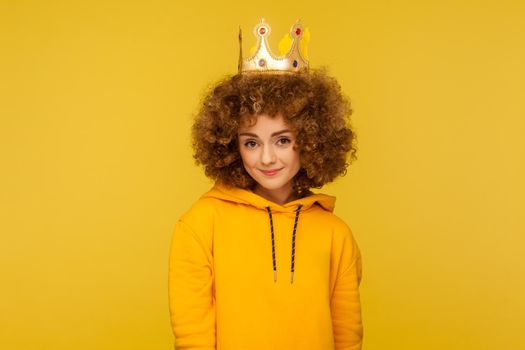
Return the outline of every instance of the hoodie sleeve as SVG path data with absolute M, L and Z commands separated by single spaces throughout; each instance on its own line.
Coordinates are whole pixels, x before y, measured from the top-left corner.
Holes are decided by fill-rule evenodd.
M 349 228 L 344 228 L 343 234 L 339 234 L 334 237 L 335 248 L 332 258 L 333 284 L 331 302 L 331 308 L 335 347 L 335 350 L 360 350 L 362 346 L 363 330 L 361 315 L 361 311 L 359 289 L 362 273 L 361 256 L 359 248 Z
M 175 339 L 175 350 L 210 350 L 216 348 L 215 310 L 215 302 L 213 294 L 213 269 L 211 248 L 184 222 L 179 220 L 173 233 L 169 260 L 169 300 L 171 323 Z

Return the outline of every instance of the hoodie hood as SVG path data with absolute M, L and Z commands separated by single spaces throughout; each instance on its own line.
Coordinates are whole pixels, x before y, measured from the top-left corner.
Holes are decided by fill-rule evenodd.
M 306 197 L 302 198 L 280 205 L 264 198 L 248 190 L 224 185 L 225 184 L 216 183 L 213 188 L 202 196 L 203 199 L 208 197 L 241 204 L 250 205 L 258 209 L 266 211 L 269 206 L 272 212 L 291 213 L 295 212 L 300 205 L 302 211 L 306 211 L 316 205 L 317 205 L 329 212 L 333 212 L 336 198 L 333 196 L 322 194 L 312 194 Z
M 203 195 L 202 198 L 215 198 L 220 200 L 252 206 L 266 212 L 268 216 L 268 227 L 271 234 L 272 252 L 272 258 L 274 282 L 277 282 L 277 265 L 275 253 L 275 242 L 273 218 L 272 214 L 279 213 L 294 213 L 294 222 L 292 234 L 291 266 L 290 273 L 290 283 L 293 283 L 295 266 L 295 243 L 298 226 L 299 216 L 301 211 L 305 212 L 316 206 L 318 206 L 327 211 L 332 212 L 335 206 L 335 197 L 323 194 L 314 194 L 280 205 L 264 198 L 252 192 L 247 190 L 216 183 L 214 187 L 208 192 Z

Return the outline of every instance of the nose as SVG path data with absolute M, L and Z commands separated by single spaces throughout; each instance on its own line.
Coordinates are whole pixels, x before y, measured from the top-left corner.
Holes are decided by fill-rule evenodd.
M 274 150 L 272 146 L 267 144 L 262 147 L 263 148 L 261 156 L 261 163 L 264 165 L 269 165 L 276 162 L 276 155 Z

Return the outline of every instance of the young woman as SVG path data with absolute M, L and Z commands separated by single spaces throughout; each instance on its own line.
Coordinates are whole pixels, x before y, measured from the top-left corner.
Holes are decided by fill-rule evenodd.
M 361 276 L 361 258 L 360 251 L 349 227 L 333 213 L 335 197 L 311 192 L 345 173 L 349 163 L 355 159 L 355 136 L 349 124 L 351 109 L 336 80 L 328 76 L 324 70 L 309 70 L 284 74 L 269 74 L 265 72 L 240 73 L 219 82 L 205 97 L 193 127 L 194 156 L 198 164 L 202 164 L 207 176 L 216 181 L 214 187 L 202 196 L 177 222 L 172 240 L 169 268 L 169 295 L 171 319 L 176 349 L 269 350 L 302 350 L 361 350 L 363 333 L 359 292 Z

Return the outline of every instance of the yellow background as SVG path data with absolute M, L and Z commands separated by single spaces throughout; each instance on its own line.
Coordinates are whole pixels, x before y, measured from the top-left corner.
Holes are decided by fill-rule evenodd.
M 204 88 L 219 78 L 236 72 L 238 52 L 237 32 L 240 24 L 245 32 L 245 52 L 253 44 L 251 30 L 262 16 L 272 25 L 272 48 L 298 17 L 311 31 L 309 54 L 313 68 L 326 64 L 351 98 L 355 111 L 353 118 L 359 141 L 358 161 L 349 169 L 348 175 L 322 190 L 338 197 L 336 211 L 352 228 L 363 253 L 362 299 L 366 350 L 438 350 L 525 349 L 525 2 L 521 1 L 283 1 L 219 1 L 31 1 L 3 1 L 0 5 L 0 284 L 0 336 L 2 349 L 171 349 L 173 340 L 169 322 L 167 291 L 168 248 L 175 221 L 211 184 L 192 162 L 189 133 L 192 117 Z

